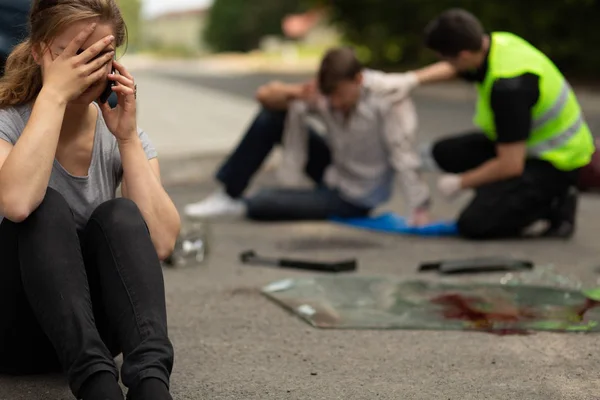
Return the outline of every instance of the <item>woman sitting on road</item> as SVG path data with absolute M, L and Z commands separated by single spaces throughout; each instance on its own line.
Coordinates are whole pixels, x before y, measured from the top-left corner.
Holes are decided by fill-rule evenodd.
M 114 357 L 123 352 L 122 382 L 129 388 L 128 399 L 161 400 L 170 399 L 169 380 L 173 365 L 173 348 L 168 336 L 164 284 L 160 262 L 171 253 L 180 228 L 179 214 L 162 186 L 156 153 L 146 134 L 136 127 L 136 88 L 133 78 L 121 64 L 113 61 L 115 49 L 125 42 L 126 28 L 115 0 L 36 0 L 30 14 L 31 35 L 13 51 L 7 62 L 5 75 L 0 82 L 0 204 L 0 290 L 0 372 L 12 374 L 42 373 L 62 368 L 67 374 L 72 392 L 79 400 L 123 400 Z M 113 109 L 99 99 L 110 82 L 118 96 L 118 106 Z M 121 181 L 123 198 L 116 198 L 116 191 Z

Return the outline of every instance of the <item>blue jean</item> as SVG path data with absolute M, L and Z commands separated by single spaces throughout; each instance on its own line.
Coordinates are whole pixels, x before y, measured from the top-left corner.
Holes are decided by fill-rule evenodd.
M 248 207 L 248 218 L 256 220 L 272 221 L 295 220 L 322 220 L 331 217 L 356 217 L 368 215 L 370 209 L 354 203 L 350 200 L 346 199 L 335 190 L 325 187 L 323 180 L 325 171 L 331 162 L 330 150 L 324 139 L 314 131 L 310 130 L 308 148 L 308 159 L 305 171 L 307 175 L 317 185 L 317 189 L 296 190 L 272 188 L 259 191 L 255 196 L 245 199 Z M 263 163 L 275 146 L 281 143 L 286 117 L 286 111 L 273 111 L 262 109 L 254 120 L 241 141 L 216 174 L 216 179 L 223 184 L 228 195 L 234 198 L 240 198 Z
M 246 199 L 247 209 L 247 217 L 254 220 L 268 221 L 325 220 L 332 217 L 348 218 L 367 216 L 371 210 L 351 203 L 343 198 L 337 191 L 324 187 L 319 187 L 315 189 L 283 189 L 275 188 L 262 190 L 252 197 Z

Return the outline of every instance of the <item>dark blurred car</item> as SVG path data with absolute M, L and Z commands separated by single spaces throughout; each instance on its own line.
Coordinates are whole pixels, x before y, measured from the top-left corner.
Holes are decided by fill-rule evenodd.
M 14 47 L 26 37 L 28 33 L 28 20 L 31 4 L 31 0 L 0 0 L 0 74 L 4 73 L 3 72 L 6 59 Z
M 3 73 L 6 60 L 8 56 L 14 47 L 27 37 L 28 33 L 28 23 L 30 7 L 32 3 L 31 0 L 0 0 L 0 77 Z M 109 104 L 114 108 L 117 104 L 117 97 L 114 92 L 109 98 Z

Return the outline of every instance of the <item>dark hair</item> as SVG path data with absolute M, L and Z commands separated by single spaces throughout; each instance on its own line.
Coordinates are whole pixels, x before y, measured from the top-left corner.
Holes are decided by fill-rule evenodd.
M 339 47 L 328 50 L 322 60 L 318 75 L 318 82 L 320 91 L 326 95 L 333 93 L 341 82 L 355 79 L 357 75 L 363 70 L 363 65 L 358 59 L 354 51 L 351 47 Z
M 425 29 L 425 43 L 427 47 L 447 57 L 455 57 L 462 51 L 478 51 L 482 49 L 482 39 L 485 35 L 485 31 L 480 21 L 471 13 L 463 9 L 449 9 L 430 22 Z

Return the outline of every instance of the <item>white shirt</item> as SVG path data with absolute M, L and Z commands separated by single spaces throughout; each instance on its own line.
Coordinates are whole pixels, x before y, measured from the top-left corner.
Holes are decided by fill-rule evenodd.
M 331 189 L 336 189 L 351 202 L 374 209 L 392 196 L 395 175 L 399 177 L 408 206 L 411 211 L 428 203 L 430 198 L 429 188 L 417 173 L 421 163 L 414 146 L 417 127 L 417 114 L 409 92 L 419 84 L 413 73 L 398 73 L 392 74 L 371 70 L 365 70 L 362 94 L 354 112 L 347 118 L 340 112 L 332 109 L 325 98 L 321 98 L 314 104 L 298 101 L 292 102 L 289 107 L 283 139 L 283 154 L 282 175 L 292 179 L 303 171 L 307 160 L 308 129 L 305 118 L 312 113 L 319 117 L 326 127 L 326 136 L 332 155 L 332 162 L 325 173 L 325 182 Z

